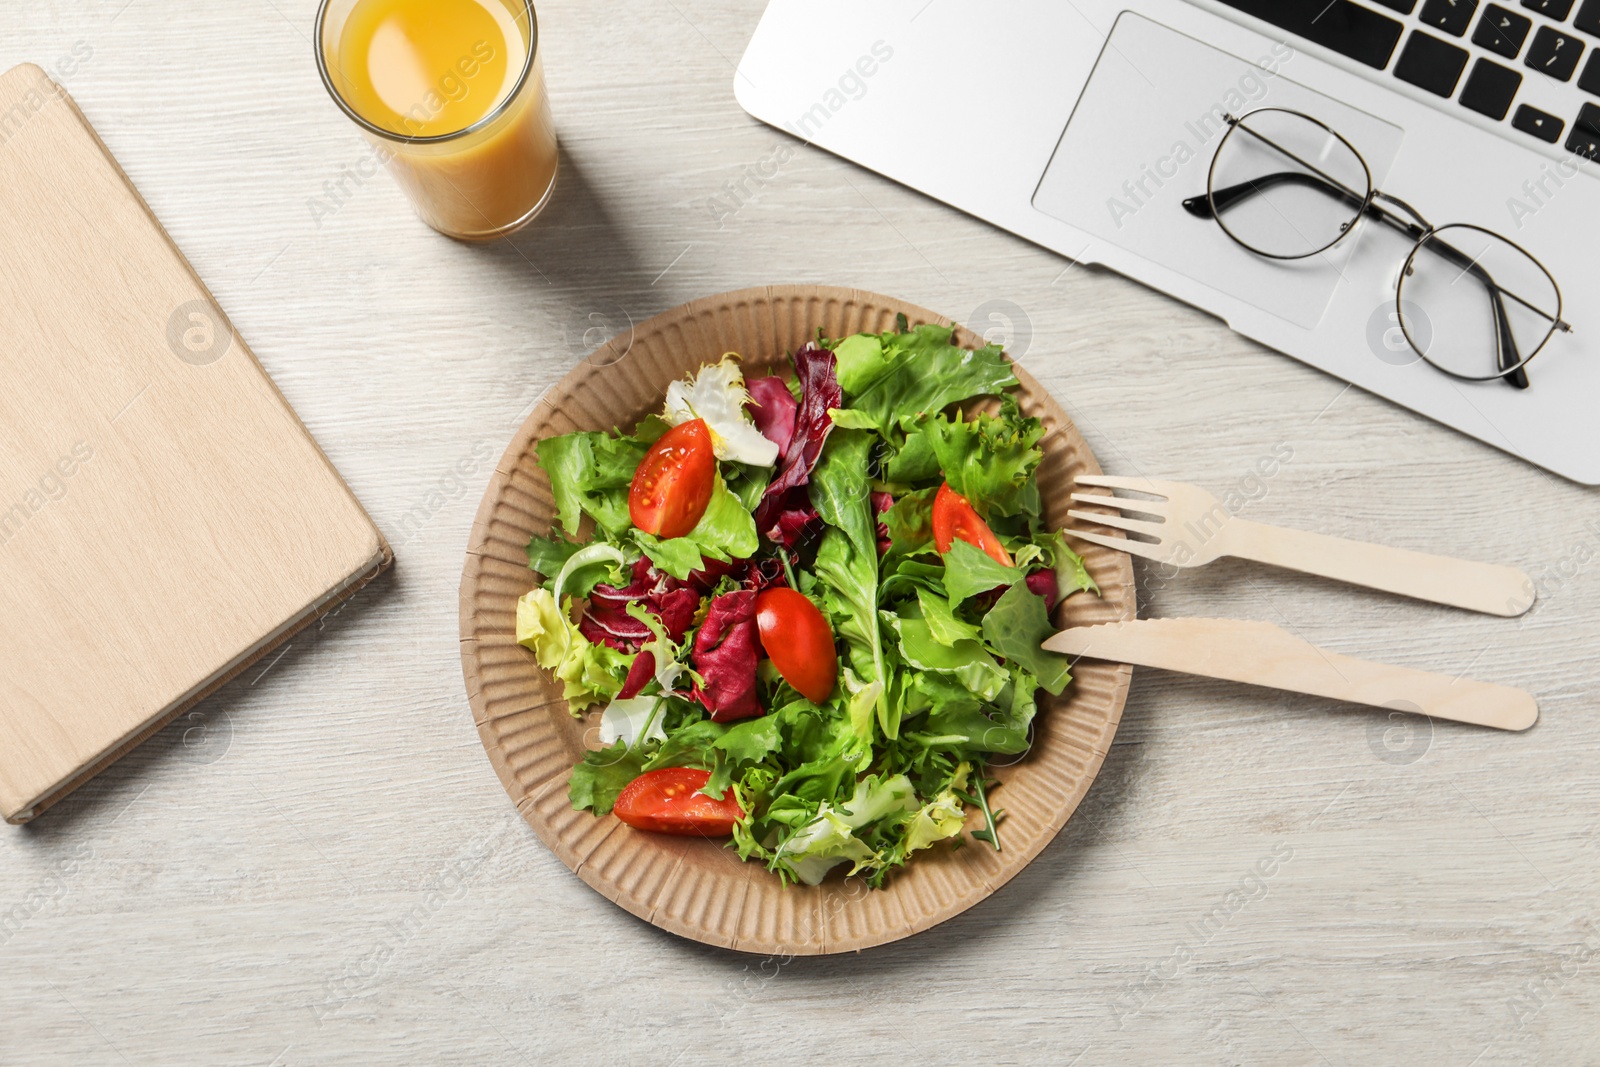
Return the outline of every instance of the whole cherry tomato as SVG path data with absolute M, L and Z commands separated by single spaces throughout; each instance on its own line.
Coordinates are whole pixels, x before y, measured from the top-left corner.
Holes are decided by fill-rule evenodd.
M 728 835 L 744 813 L 735 799 L 731 787 L 719 801 L 701 793 L 711 776 L 707 770 L 679 767 L 667 767 L 641 774 L 626 786 L 616 800 L 612 811 L 621 821 L 635 828 L 668 834 L 711 837 Z
M 671 428 L 652 444 L 636 470 L 629 492 L 630 519 L 638 529 L 664 539 L 680 537 L 693 531 L 708 507 L 715 486 L 716 458 L 709 428 L 703 420 L 695 419 Z
M 763 648 L 783 678 L 805 697 L 815 703 L 825 702 L 833 691 L 839 670 L 833 632 L 826 618 L 809 598 L 789 587 L 773 587 L 762 592 L 757 598 L 755 607 L 758 632 Z
M 941 555 L 947 553 L 955 540 L 961 540 L 973 545 L 1004 566 L 1013 566 L 1013 560 L 998 538 L 966 499 L 944 482 L 937 492 L 932 509 L 932 527 L 935 546 Z

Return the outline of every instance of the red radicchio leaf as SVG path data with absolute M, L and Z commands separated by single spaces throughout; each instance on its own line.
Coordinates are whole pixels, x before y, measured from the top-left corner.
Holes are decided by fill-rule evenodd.
M 798 404 L 783 379 L 775 375 L 747 381 L 747 390 L 751 399 L 746 406 L 760 432 L 777 445 L 780 456 L 786 451 L 794 433 Z
M 1026 583 L 1029 590 L 1045 599 L 1047 609 L 1053 609 L 1060 599 L 1058 582 L 1054 571 L 1049 569 L 1042 569 L 1029 574 L 1026 578 Z
M 695 697 L 710 711 L 713 722 L 728 722 L 762 715 L 764 711 L 757 696 L 758 639 L 755 618 L 756 592 L 748 588 L 720 595 L 711 601 L 706 618 L 694 640 L 693 665 L 705 684 L 695 690 Z
M 634 565 L 629 586 L 621 589 L 604 583 L 596 585 L 589 597 L 588 606 L 579 623 L 579 630 L 587 640 L 626 652 L 634 651 L 652 636 L 649 626 L 627 612 L 628 604 L 637 603 L 658 617 L 672 640 L 681 640 L 691 626 L 700 601 L 700 594 L 697 589 L 655 569 L 647 558 L 642 558 Z
M 808 537 L 821 523 L 821 516 L 811 504 L 808 493 L 804 487 L 789 490 L 772 510 L 772 518 L 770 527 L 757 527 L 760 533 L 774 543 L 787 548 Z
M 870 494 L 874 515 L 881 515 L 890 510 L 894 503 L 892 495 L 887 492 L 875 491 Z M 892 540 L 887 525 L 882 521 L 877 521 L 876 526 L 877 551 L 880 556 L 887 552 L 891 546 Z
M 655 677 L 655 659 L 652 652 L 642 651 L 635 656 L 621 689 L 618 694 L 618 699 L 630 699 L 638 695 L 645 685 Z
M 836 375 L 836 359 L 833 352 L 814 343 L 809 343 L 794 353 L 793 361 L 802 392 L 793 435 L 782 454 L 777 475 L 769 485 L 755 513 L 757 531 L 770 531 L 784 507 L 788 491 L 807 485 L 833 425 L 828 412 L 843 405 L 843 394 Z

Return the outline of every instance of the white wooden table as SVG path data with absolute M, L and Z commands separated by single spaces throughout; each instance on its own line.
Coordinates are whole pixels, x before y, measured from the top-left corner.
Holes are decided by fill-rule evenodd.
M 0 65 L 93 53 L 61 79 L 398 550 L 396 570 L 336 617 L 166 731 L 32 827 L 0 832 L 0 1064 L 797 1063 L 871 1055 L 935 1063 L 1572 1063 L 1600 1061 L 1597 789 L 1600 524 L 1595 496 L 1231 335 L 1221 324 L 1118 277 L 1076 266 L 753 122 L 733 102 L 732 67 L 759 18 L 760 0 L 552 0 L 539 6 L 548 80 L 563 142 L 562 180 L 549 213 L 516 240 L 482 248 L 449 243 L 417 222 L 388 176 L 349 178 L 368 149 L 325 96 L 311 62 L 312 1 L 9 0 L 0 33 Z M 1346 653 L 1515 684 L 1537 692 L 1544 721 L 1525 736 L 1401 723 L 1320 701 L 1139 671 L 1116 744 L 1086 802 L 1049 851 L 989 902 L 920 937 L 856 957 L 761 961 L 679 941 L 616 909 L 566 870 L 519 820 L 484 757 L 466 707 L 458 660 L 456 590 L 467 532 L 492 463 L 537 395 L 613 330 L 693 297 L 762 282 L 832 282 L 894 294 L 969 322 L 1008 326 L 1011 350 L 1065 402 L 1109 471 L 1176 477 L 1248 496 L 1247 516 L 1521 565 L 1539 578 L 1542 602 L 1521 621 L 1478 617 L 1231 562 L 1177 575 L 1140 569 L 1145 613 L 1264 618 Z M 963 76 L 1004 76 L 999 57 L 951 57 Z M 950 130 L 952 154 L 981 150 L 981 130 Z

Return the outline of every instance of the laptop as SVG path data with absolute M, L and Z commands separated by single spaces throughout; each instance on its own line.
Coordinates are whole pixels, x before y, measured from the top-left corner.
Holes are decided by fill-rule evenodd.
M 1221 318 L 1235 331 L 1579 484 L 1600 484 L 1600 164 L 1600 0 L 1003 0 L 772 0 L 734 76 L 737 100 L 752 116 L 1077 261 L 1104 265 Z M 1537 258 L 1559 286 L 1570 333 L 1556 332 L 1527 368 L 1527 389 L 1499 380 L 1468 382 L 1439 372 L 1409 347 L 1395 293 L 1413 237 L 1366 219 L 1327 252 L 1293 261 L 1261 257 L 1183 205 L 1207 192 L 1210 163 L 1234 119 L 1264 107 L 1313 115 L 1360 151 L 1375 187 L 1414 206 L 1434 224 L 1466 223 L 1502 234 Z

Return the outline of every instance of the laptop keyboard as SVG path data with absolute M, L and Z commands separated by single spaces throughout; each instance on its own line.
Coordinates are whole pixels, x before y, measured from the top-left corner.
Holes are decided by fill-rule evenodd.
M 1369 0 L 1218 0 L 1225 5 L 1343 55 L 1495 121 L 1507 123 L 1516 136 L 1525 136 L 1591 159 L 1600 159 L 1600 0 L 1525 0 L 1483 4 L 1480 0 L 1420 0 Z M 1557 91 L 1540 93 L 1540 107 L 1519 98 L 1536 79 Z

